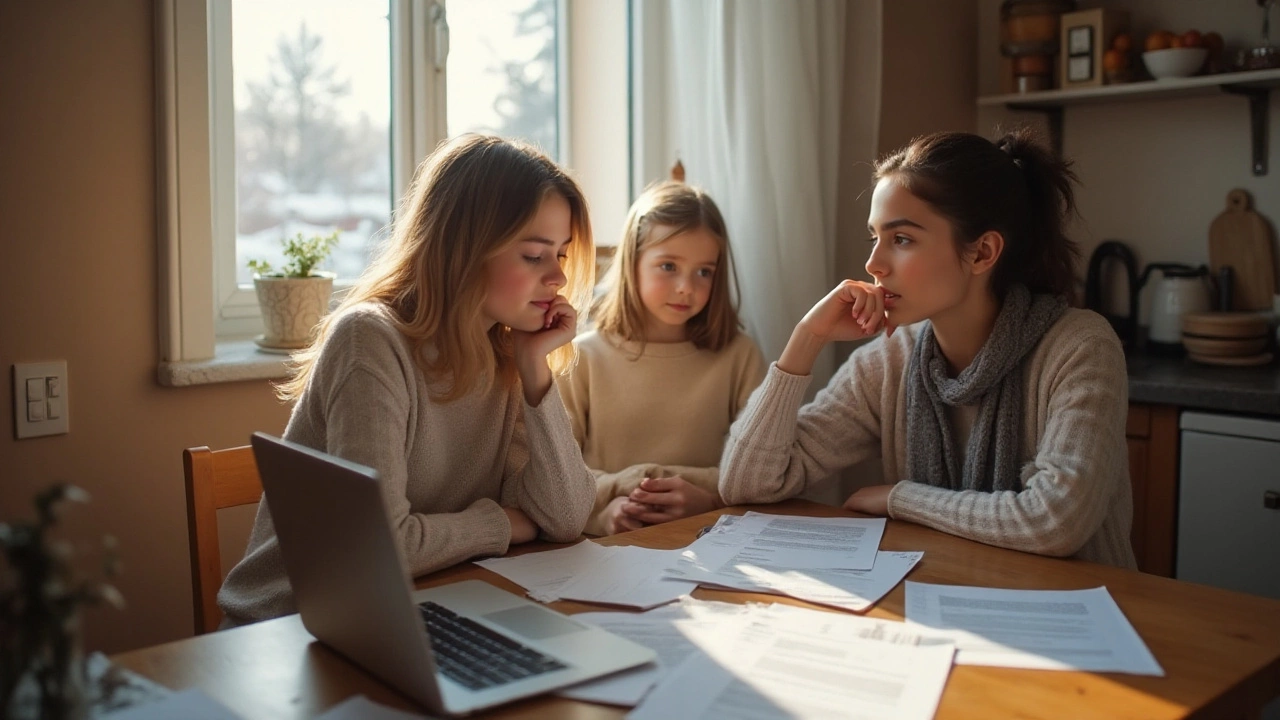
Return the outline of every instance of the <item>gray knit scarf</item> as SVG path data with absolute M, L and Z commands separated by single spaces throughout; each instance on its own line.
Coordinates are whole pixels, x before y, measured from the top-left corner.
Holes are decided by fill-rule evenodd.
M 925 324 L 909 364 L 907 394 L 907 470 L 910 480 L 955 490 L 976 490 L 988 492 L 1021 489 L 1019 453 L 1023 421 L 1022 386 L 1024 359 L 1067 308 L 1065 299 L 1056 295 L 1031 295 L 1025 286 L 1016 285 L 1009 289 L 990 336 L 971 364 L 955 378 L 948 377 L 947 362 L 940 351 L 930 323 Z M 961 406 L 981 403 L 968 443 L 964 466 L 961 470 L 947 413 L 947 406 Z

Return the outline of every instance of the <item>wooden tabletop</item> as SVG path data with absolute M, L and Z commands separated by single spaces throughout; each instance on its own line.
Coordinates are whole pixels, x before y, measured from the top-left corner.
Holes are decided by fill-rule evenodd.
M 1016 718 L 1252 718 L 1268 700 L 1280 693 L 1280 601 L 1083 562 L 1042 557 L 983 545 L 909 523 L 889 520 L 880 549 L 924 552 L 924 558 L 908 577 L 919 582 L 1024 589 L 1079 589 L 1105 586 L 1165 670 L 1165 678 L 1118 674 L 1029 670 L 968 666 L 953 666 L 936 716 L 937 720 Z M 423 712 L 412 703 L 314 640 L 293 616 L 120 654 L 111 660 L 174 689 L 199 687 L 245 718 L 311 718 L 352 695 L 361 693 L 382 704 Z M 601 544 L 671 549 L 685 546 L 719 514 L 756 511 L 828 517 L 853 515 L 837 508 L 795 500 L 774 505 L 734 508 L 598 540 Z M 623 718 L 625 709 L 545 697 L 509 705 L 483 717 L 598 720 Z M 524 590 L 492 572 L 469 563 L 417 579 L 419 589 L 473 577 L 520 594 Z M 693 596 L 707 600 L 779 602 L 824 609 L 785 597 L 699 588 Z M 901 583 L 866 614 L 871 617 L 903 619 L 905 589 Z M 599 606 L 563 601 L 550 606 L 565 613 L 603 609 Z M 517 548 L 512 555 L 563 546 L 542 543 Z

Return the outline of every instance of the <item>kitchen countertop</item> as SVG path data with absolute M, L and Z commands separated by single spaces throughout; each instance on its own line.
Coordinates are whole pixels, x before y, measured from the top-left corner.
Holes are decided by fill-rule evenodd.
M 1178 406 L 1183 408 L 1234 413 L 1248 413 L 1280 417 L 1280 363 L 1275 362 L 1255 367 L 1233 367 L 1204 365 L 1185 358 L 1169 358 L 1146 354 L 1140 351 L 1130 351 L 1127 355 L 1130 401 Z

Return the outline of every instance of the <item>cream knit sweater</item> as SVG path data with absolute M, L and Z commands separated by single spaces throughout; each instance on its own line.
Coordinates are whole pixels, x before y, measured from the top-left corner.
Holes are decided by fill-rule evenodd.
M 710 492 L 717 492 L 718 464 L 728 428 L 764 375 L 765 362 L 753 339 L 742 332 L 721 352 L 699 349 L 691 342 L 646 344 L 640 356 L 640 343 L 618 341 L 593 331 L 577 337 L 578 363 L 570 374 L 559 379 L 561 393 L 571 416 L 574 435 L 582 446 L 584 459 L 596 476 L 596 502 L 585 532 L 598 535 L 606 532 L 602 511 L 613 498 L 631 493 L 645 477 L 678 476 Z
M 789 375 L 774 366 L 730 432 L 721 464 L 720 494 L 728 503 L 768 503 L 790 498 L 848 466 L 877 455 L 882 458 L 884 483 L 896 483 L 888 498 L 889 515 L 991 545 L 1051 556 L 1068 556 L 1125 568 L 1136 568 L 1129 537 L 1133 514 L 1125 430 L 1128 392 L 1125 359 L 1117 337 L 1103 318 L 1086 310 L 1068 309 L 1029 355 L 1025 368 L 1022 491 L 989 493 L 944 489 L 906 478 L 906 410 L 904 377 L 921 325 L 900 328 L 891 338 L 880 337 L 857 349 L 813 402 L 800 407 L 810 377 Z M 967 427 L 955 435 L 960 443 L 967 441 Z M 962 413 L 952 413 L 954 425 Z
M 587 520 L 594 495 L 594 481 L 582 458 L 558 391 L 553 387 L 535 408 L 525 403 L 521 386 L 475 391 L 449 404 L 434 403 L 428 396 L 429 383 L 413 361 L 413 352 L 384 307 L 366 304 L 351 309 L 335 323 L 317 361 L 311 381 L 295 407 L 284 434 L 286 438 L 378 470 L 393 531 L 401 546 L 409 576 L 417 576 L 479 556 L 505 554 L 510 540 L 510 525 L 502 507 L 521 508 L 550 540 L 564 542 L 578 538 Z M 268 508 L 261 502 L 244 559 L 228 574 L 217 599 L 231 626 L 296 612 Z

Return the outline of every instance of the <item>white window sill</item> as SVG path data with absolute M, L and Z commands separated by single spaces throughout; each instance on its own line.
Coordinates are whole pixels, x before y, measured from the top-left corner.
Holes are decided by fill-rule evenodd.
M 264 352 L 250 339 L 218 340 L 214 358 L 200 361 L 162 362 L 158 369 L 158 380 L 162 386 L 177 387 L 257 380 L 275 380 L 287 378 L 289 372 L 286 364 L 289 356 Z

